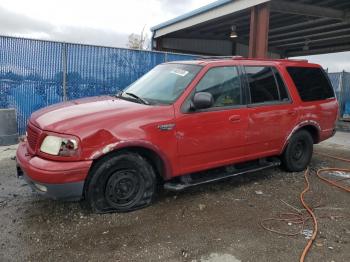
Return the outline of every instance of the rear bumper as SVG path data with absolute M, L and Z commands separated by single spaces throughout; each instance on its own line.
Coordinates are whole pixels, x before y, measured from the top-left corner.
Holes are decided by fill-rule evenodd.
M 26 143 L 21 143 L 18 148 L 16 153 L 17 159 L 17 174 L 24 177 L 24 178 L 33 189 L 40 194 L 53 199 L 74 200 L 82 199 L 84 183 L 91 165 L 92 161 L 61 162 L 43 159 L 36 156 L 31 156 L 27 151 Z
M 332 137 L 336 134 L 336 129 L 334 128 L 332 129 L 322 130 L 320 133 L 319 142 L 326 140 Z

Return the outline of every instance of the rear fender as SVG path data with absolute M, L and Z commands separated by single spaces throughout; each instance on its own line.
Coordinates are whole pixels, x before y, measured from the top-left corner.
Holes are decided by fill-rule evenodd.
M 319 136 L 321 132 L 321 128 L 318 122 L 313 120 L 306 120 L 301 122 L 294 127 L 288 135 L 285 141 L 281 151 L 280 153 L 282 154 L 284 151 L 289 142 L 289 141 L 293 134 L 297 132 L 299 130 L 306 126 L 311 126 L 315 127 L 318 133 L 318 137 Z

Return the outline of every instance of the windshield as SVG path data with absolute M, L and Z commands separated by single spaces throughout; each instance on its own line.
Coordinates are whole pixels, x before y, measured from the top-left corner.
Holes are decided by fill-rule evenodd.
M 128 87 L 123 91 L 122 96 L 132 96 L 145 101 L 151 104 L 172 104 L 178 98 L 193 79 L 202 67 L 197 65 L 175 64 L 163 64 L 157 66 Z

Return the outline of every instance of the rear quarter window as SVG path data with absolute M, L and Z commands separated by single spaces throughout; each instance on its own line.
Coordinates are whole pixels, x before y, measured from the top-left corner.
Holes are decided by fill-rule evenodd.
M 306 102 L 307 101 L 312 101 L 323 100 L 334 97 L 334 92 L 329 80 L 324 71 L 320 68 L 296 67 L 287 67 L 287 70 L 291 77 L 297 89 L 301 99 Z

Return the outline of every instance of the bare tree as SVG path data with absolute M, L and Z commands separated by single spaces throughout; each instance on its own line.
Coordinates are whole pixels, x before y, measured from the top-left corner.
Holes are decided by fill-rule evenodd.
M 135 34 L 133 33 L 129 35 L 128 40 L 127 47 L 132 49 L 136 49 L 143 50 L 147 49 L 147 45 L 146 40 L 147 42 L 148 37 L 147 33 L 143 32 L 145 31 L 145 26 L 144 26 L 141 32 L 141 34 Z

